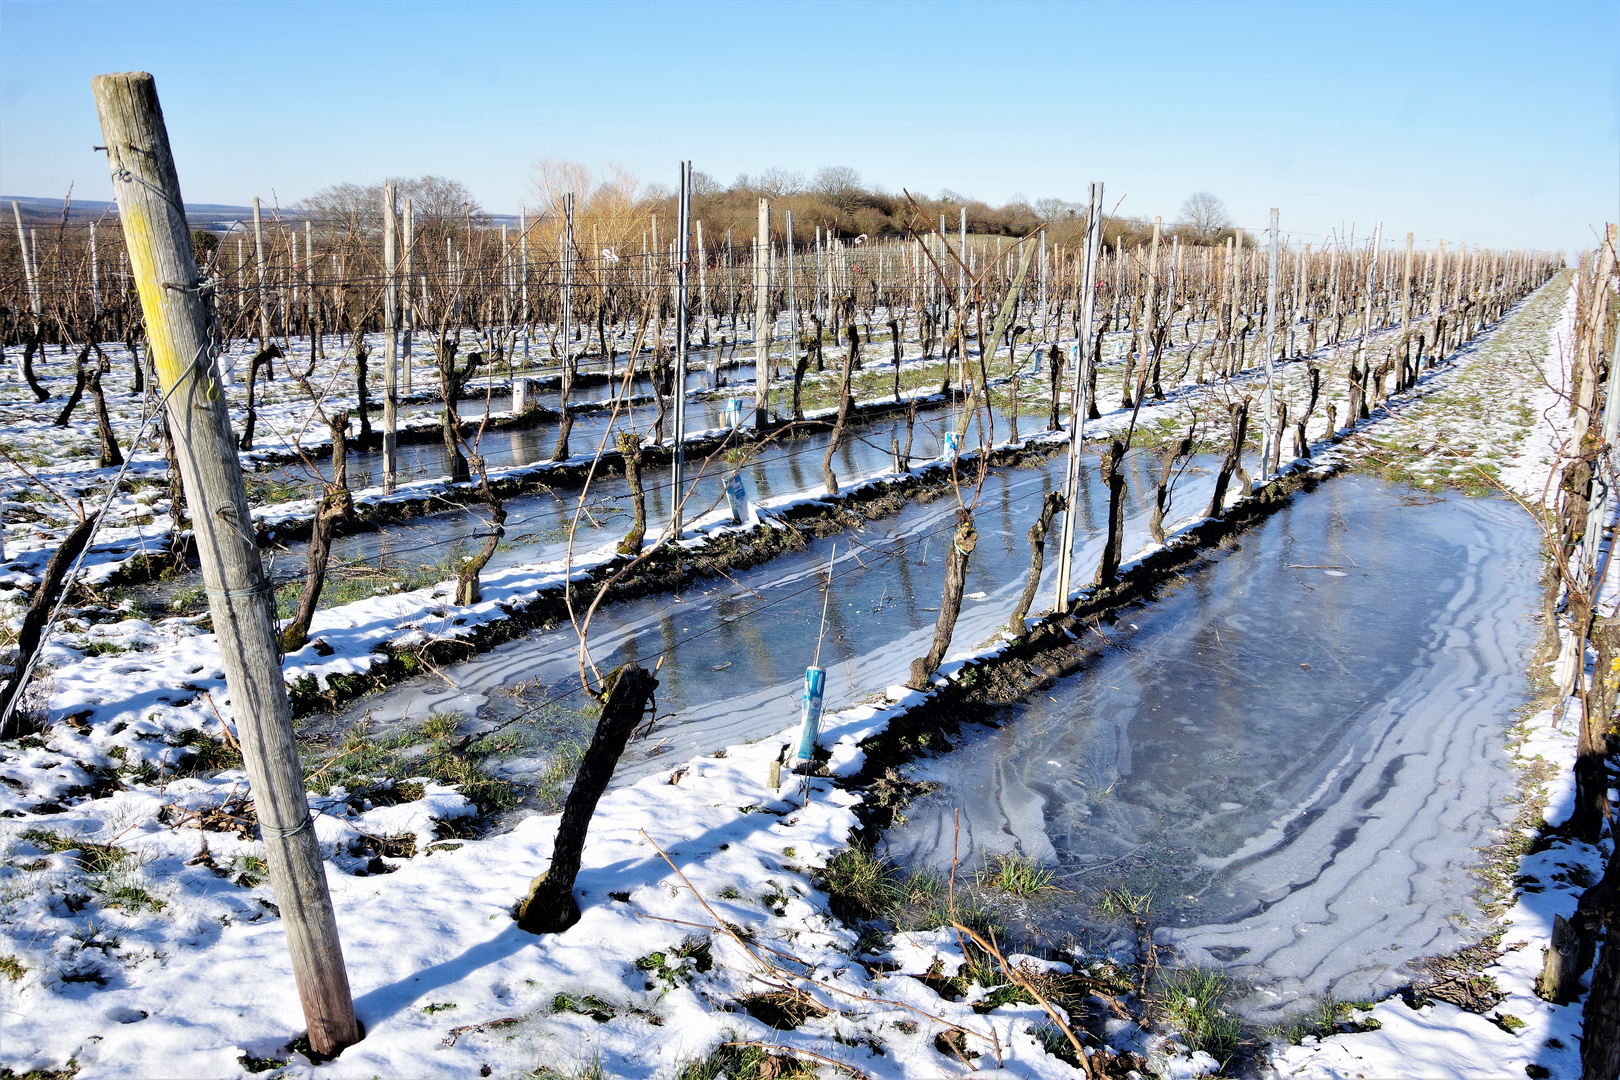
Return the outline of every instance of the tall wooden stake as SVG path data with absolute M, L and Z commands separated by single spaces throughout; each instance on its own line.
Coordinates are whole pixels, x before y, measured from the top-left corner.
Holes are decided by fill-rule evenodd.
M 266 851 L 268 868 L 286 937 L 313 1050 L 333 1055 L 359 1038 L 331 901 L 309 810 L 277 646 L 271 586 L 264 573 L 253 534 L 241 468 L 232 439 L 216 358 L 209 349 L 206 316 L 175 168 L 152 75 L 138 72 L 97 76 L 92 82 L 125 240 L 147 327 L 149 353 L 166 399 L 167 418 L 189 506 L 220 655 Z
M 531 348 L 532 328 L 530 324 L 528 286 L 528 258 L 527 239 L 528 227 L 526 209 L 520 209 L 519 236 L 520 318 L 524 327 L 524 367 L 529 368 L 531 360 Z
M 1090 186 L 1090 208 L 1088 213 L 1083 270 L 1080 285 L 1080 313 L 1074 381 L 1070 396 L 1069 451 L 1064 491 L 1065 505 L 1054 604 L 1054 611 L 1066 611 L 1068 607 L 1074 542 L 1084 423 L 1089 406 L 1087 399 L 1088 373 L 1096 359 L 1092 354 L 1092 330 L 1096 293 L 1096 276 L 1101 238 L 1101 217 L 1104 184 L 1094 181 Z
M 769 200 L 760 198 L 758 208 L 758 237 L 755 250 L 755 303 L 756 403 L 755 424 L 756 430 L 763 432 L 768 424 L 768 393 L 770 378 L 769 359 L 770 332 L 766 325 L 769 315 L 769 285 L 768 256 L 770 240 L 769 225 Z
M 793 220 L 791 210 L 786 210 L 785 215 L 787 277 L 787 296 L 789 316 L 789 339 L 793 343 L 789 353 L 790 366 L 797 370 L 799 349 L 802 344 L 797 315 L 795 285 L 796 281 Z
M 414 267 L 414 241 L 412 199 L 406 196 L 403 205 L 402 239 L 404 247 L 404 262 L 401 318 L 403 323 L 402 348 L 399 367 L 400 373 L 399 390 L 402 395 L 409 395 L 412 391 L 414 308 L 412 286 Z M 397 283 L 393 287 L 398 293 L 399 287 Z
M 260 199 L 256 195 L 253 200 L 253 215 L 257 296 L 259 315 L 259 346 L 261 350 L 267 347 L 270 334 L 268 300 Z
M 1411 377 L 1407 371 L 1409 347 L 1412 269 L 1414 237 L 1412 231 L 1406 234 L 1406 246 L 1402 284 L 1401 311 L 1401 345 L 1400 378 L 1397 385 L 1403 390 Z
M 92 312 L 95 320 L 99 321 L 102 313 L 101 308 L 101 298 L 99 280 L 99 266 L 97 248 L 97 237 L 96 222 L 91 222 L 89 228 L 89 246 L 91 273 Z M 95 329 L 99 334 L 99 325 Z
M 1278 285 L 1280 241 L 1278 208 L 1271 208 L 1269 224 L 1269 244 L 1264 403 L 1264 442 L 1259 469 L 1259 479 L 1263 482 L 1267 480 L 1274 446 L 1279 435 L 1276 428 L 1273 381 L 1273 366 L 1278 324 Z
M 383 485 L 385 495 L 395 492 L 397 477 L 397 433 L 399 393 L 397 303 L 396 231 L 397 227 L 395 185 L 387 181 L 383 193 L 384 209 L 383 246 L 385 279 L 383 286 L 384 346 Z M 454 409 L 454 402 L 446 406 Z
M 677 282 L 676 365 L 673 392 L 674 447 L 672 456 L 671 539 L 679 542 L 682 532 L 681 502 L 684 485 L 685 386 L 687 371 L 689 304 L 688 299 L 690 248 L 689 243 L 690 221 L 691 161 L 682 161 L 679 168 L 678 218 L 676 243 L 677 255 Z

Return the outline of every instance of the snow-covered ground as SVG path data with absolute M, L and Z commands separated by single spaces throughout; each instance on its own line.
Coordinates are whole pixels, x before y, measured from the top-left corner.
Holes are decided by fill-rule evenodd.
M 1074 1076 L 1076 1071 L 1042 1047 L 1044 1013 L 1028 1003 L 976 1010 L 989 988 L 981 982 L 951 1002 L 930 985 L 963 961 L 948 932 L 901 934 L 878 945 L 832 919 L 813 872 L 848 842 L 859 797 L 835 781 L 860 769 L 863 742 L 921 697 L 903 687 L 828 719 L 821 735 L 835 778 L 771 786 L 772 765 L 792 731 L 689 761 L 610 792 L 599 805 L 577 890 L 585 917 L 565 934 L 534 937 L 515 929 L 510 908 L 548 861 L 557 816 L 529 816 L 503 835 L 460 839 L 453 823 L 473 811 L 466 797 L 424 778 L 395 787 L 397 799 L 337 788 L 312 798 L 365 1040 L 320 1067 L 285 1047 L 303 1027 L 280 928 L 262 884 L 241 772 L 110 786 L 103 771 L 113 752 L 173 754 L 169 736 L 229 719 L 209 636 L 198 627 L 104 625 L 103 634 L 143 639 L 139 656 L 55 654 L 52 730 L 4 751 L 0 788 L 11 810 L 0 826 L 0 1064 L 13 1070 L 77 1068 L 77 1076 L 240 1076 L 285 1064 L 284 1076 L 513 1076 L 548 1068 L 564 1075 L 667 1076 L 729 1041 L 760 1042 L 815 1054 L 868 1076 L 929 1077 L 1003 1066 L 1022 1076 Z M 1523 863 L 1547 887 L 1517 898 L 1505 944 L 1522 935 L 1533 947 L 1505 953 L 1493 973 L 1508 995 L 1490 1020 L 1436 1004 L 1414 1011 L 1395 1000 L 1373 1010 L 1382 1028 L 1278 1051 L 1278 1066 L 1316 1076 L 1411 1074 L 1410 1062 L 1436 1062 L 1435 1075 L 1476 1075 L 1446 1056 L 1465 1037 L 1493 1068 L 1520 1059 L 1569 1075 L 1572 1011 L 1554 1009 L 1527 992 L 1552 915 L 1573 907 L 1575 866 L 1596 867 L 1597 852 L 1550 848 Z M 321 612 L 310 635 L 344 647 L 330 658 L 294 656 L 289 675 L 359 664 L 384 637 L 455 632 L 560 579 L 561 567 L 515 567 L 487 581 L 485 606 L 448 612 L 442 586 Z M 1146 1054 L 1170 1075 L 1191 1075 L 1216 1064 L 1122 1018 L 1109 1023 L 1110 1044 Z M 786 995 L 801 1002 L 807 1019 L 791 1030 L 776 1030 L 746 1011 L 755 995 Z M 1530 720 L 1524 750 L 1567 770 L 1570 731 Z M 409 838 L 415 851 L 373 863 L 353 857 L 350 840 Z M 1534 415 L 1491 435 L 1512 455 L 1537 454 Z M 1388 411 L 1463 377 L 1483 351 L 1478 345 Z M 1179 417 L 1196 394 L 1145 410 L 1147 421 Z M 954 651 L 941 676 L 1001 647 Z M 1285 394 L 1301 393 L 1304 365 L 1285 366 Z M 939 1049 L 952 1030 L 962 1032 L 957 1057 Z M 1495 333 L 1507 332 L 1531 311 L 1532 299 Z M 1503 1011 L 1525 1022 L 1511 1035 Z

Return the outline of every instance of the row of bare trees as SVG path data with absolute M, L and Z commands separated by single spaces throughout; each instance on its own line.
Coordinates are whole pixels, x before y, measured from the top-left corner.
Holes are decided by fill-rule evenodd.
M 1583 1011 L 1582 1080 L 1606 1080 L 1620 1074 L 1620 828 L 1619 808 L 1610 801 L 1620 754 L 1620 602 L 1613 590 L 1614 516 L 1620 502 L 1620 365 L 1616 364 L 1616 320 L 1620 313 L 1620 270 L 1615 259 L 1620 233 L 1610 224 L 1600 247 L 1583 254 L 1570 280 L 1576 308 L 1572 335 L 1556 343 L 1563 379 L 1549 370 L 1549 383 L 1562 389 L 1572 429 L 1541 499 L 1521 501 L 1540 525 L 1546 558 L 1543 629 L 1536 660 L 1555 663 L 1559 716 L 1572 707 L 1578 712 L 1574 809 L 1563 829 L 1571 838 L 1595 845 L 1607 835 L 1612 845 L 1605 874 L 1583 892 L 1571 919 L 1557 918 L 1537 992 L 1560 1004 L 1578 999 L 1584 974 L 1591 970 L 1591 989 Z

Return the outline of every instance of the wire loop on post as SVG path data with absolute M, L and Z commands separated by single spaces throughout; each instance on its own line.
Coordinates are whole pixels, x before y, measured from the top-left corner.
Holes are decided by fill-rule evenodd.
M 312 816 L 306 815 L 302 822 L 293 828 L 287 829 L 269 825 L 261 821 L 258 826 L 262 837 L 283 840 L 291 837 L 312 827 Z

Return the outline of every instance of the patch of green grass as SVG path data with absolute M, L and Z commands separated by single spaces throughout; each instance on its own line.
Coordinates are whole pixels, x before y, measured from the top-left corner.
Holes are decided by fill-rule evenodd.
M 109 954 L 121 947 L 122 937 L 117 931 L 101 921 L 88 917 L 85 922 L 77 926 L 68 933 L 68 937 L 79 943 L 82 949 L 97 948 Z
M 567 1012 L 588 1016 L 600 1023 L 611 1019 L 616 1013 L 615 1007 L 594 995 L 578 997 L 565 993 L 559 993 L 554 998 L 552 1004 L 552 1013 Z
M 351 559 L 329 565 L 318 606 L 321 611 L 386 594 L 414 591 L 456 577 L 467 553 L 457 544 L 451 554 L 433 563 L 379 566 L 362 559 Z M 276 592 L 278 618 L 287 619 L 294 615 L 305 581 L 300 578 L 282 585 Z
M 6 976 L 13 982 L 20 980 L 27 970 L 13 955 L 0 956 L 0 973 Z
M 209 609 L 205 586 L 187 586 L 176 591 L 168 602 L 168 606 L 171 611 L 183 615 L 191 615 L 204 613 Z
M 108 875 L 96 889 L 104 906 L 124 909 L 133 912 L 139 912 L 144 910 L 161 911 L 165 906 L 165 901 L 153 896 L 132 874 L 122 871 Z
M 1152 901 L 1152 892 L 1134 893 L 1123 887 L 1110 887 L 1104 890 L 1093 906 L 1094 912 L 1102 919 L 1140 921 L 1146 919 L 1150 913 Z
M 541 813 L 553 813 L 561 810 L 589 743 L 584 738 L 577 738 L 564 741 L 553 747 L 552 755 L 535 776 L 534 789 L 534 798 Z
M 1036 1024 L 1032 1032 L 1045 1052 L 1064 1061 L 1076 1068 L 1082 1068 L 1081 1064 L 1074 1051 L 1073 1045 L 1056 1023 L 1049 1020 Z
M 239 855 L 232 858 L 229 863 L 226 876 L 236 884 L 246 888 L 253 888 L 262 882 L 268 875 L 268 869 L 264 858 L 256 855 Z
M 440 783 L 455 786 L 484 813 L 509 808 L 517 803 L 517 792 L 511 783 L 495 778 L 482 769 L 478 760 L 455 749 L 456 730 L 465 717 L 449 712 L 435 713 L 415 728 L 378 738 L 360 726 L 347 731 L 335 754 L 306 774 L 307 787 L 324 795 L 338 784 L 350 790 L 362 790 L 373 785 L 377 779 L 399 779 L 408 776 L 425 776 Z M 404 750 L 420 746 L 424 741 L 428 744 L 426 753 L 405 756 Z
M 1509 1033 L 1515 1033 L 1526 1027 L 1526 1021 L 1512 1014 L 1506 1013 L 1499 1013 L 1489 1019 L 1498 1026 Z
M 288 1059 L 268 1058 L 259 1058 L 245 1053 L 236 1060 L 247 1073 L 261 1073 L 285 1067 L 288 1063 Z
M 774 1054 L 760 1046 L 737 1046 L 728 1044 L 738 1038 L 735 1032 L 727 1032 L 727 1041 L 705 1056 L 688 1060 L 677 1067 L 675 1080 L 719 1080 L 723 1077 L 733 1080 L 808 1080 L 818 1075 L 812 1063 L 797 1059 L 786 1053 Z
M 600 1050 L 594 1048 L 589 1055 L 577 1059 L 566 1065 L 547 1065 L 539 1067 L 529 1075 L 538 1080 L 603 1080 L 605 1073 Z
M 17 1074 L 8 1068 L 0 1067 L 0 1080 L 71 1080 L 79 1072 L 79 1064 L 75 1058 L 70 1058 L 62 1069 L 35 1069 L 23 1074 Z M 78 980 L 64 979 L 64 981 L 80 981 Z
M 891 912 L 902 897 L 902 876 L 890 862 L 858 846 L 852 846 L 836 853 L 816 876 L 816 884 L 827 892 L 833 914 L 844 920 L 885 915 Z
M 427 719 L 418 730 L 419 735 L 429 740 L 436 741 L 454 737 L 465 718 L 462 714 L 443 710 L 431 712 Z
M 110 655 L 117 655 L 132 651 L 131 647 L 111 641 L 102 639 L 89 641 L 81 649 L 86 657 Z
M 1054 874 L 1032 857 L 1016 853 L 993 856 L 978 874 L 978 883 L 983 887 L 991 888 L 1019 897 L 1026 897 L 1053 888 Z
M 1005 927 L 991 910 L 971 894 L 958 890 L 953 911 L 947 897 L 936 896 L 922 902 L 902 907 L 896 914 L 896 923 L 899 929 L 907 931 L 927 930 L 950 926 L 956 923 L 967 927 L 989 940 L 1004 933 Z
M 430 1003 L 423 1007 L 422 1011 L 426 1014 L 431 1015 L 445 1011 L 453 1010 L 459 1007 L 455 1002 L 439 1002 L 437 1003 Z
M 124 866 L 132 854 L 111 844 L 99 844 L 79 837 L 44 829 L 29 829 L 20 834 L 20 838 L 52 853 L 76 852 L 76 860 L 83 869 L 92 874 L 106 873 Z
M 1270 1039 L 1298 1045 L 1307 1037 L 1324 1038 L 1338 1033 L 1376 1030 L 1381 1026 L 1378 1021 L 1370 1018 L 1358 1019 L 1356 1013 L 1372 1009 L 1373 1002 L 1340 1002 L 1330 994 L 1316 1000 L 1309 1010 L 1293 1018 L 1289 1023 L 1266 1029 L 1264 1033 Z
M 179 746 L 190 748 L 195 752 L 183 762 L 184 772 L 193 775 L 198 775 L 242 767 L 243 761 L 240 751 L 198 729 L 187 729 L 175 740 Z
M 1159 978 L 1153 1000 L 1157 1008 L 1192 1051 L 1205 1051 L 1224 1063 L 1232 1055 L 1242 1034 L 1242 1021 L 1224 1008 L 1223 1002 L 1230 990 L 1230 980 L 1224 973 L 1214 969 L 1182 968 L 1164 972 Z
M 653 952 L 635 960 L 635 967 L 648 975 L 649 979 L 664 983 L 666 987 L 671 988 L 690 979 L 693 973 L 708 972 L 713 966 L 712 946 L 708 938 L 688 937 L 674 950 Z M 647 981 L 646 988 L 650 990 L 656 988 L 656 981 Z
M 285 502 L 311 497 L 312 489 L 307 489 L 302 485 L 271 477 L 251 473 L 243 476 L 250 504 L 256 506 Z

